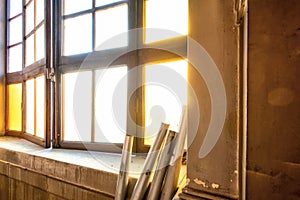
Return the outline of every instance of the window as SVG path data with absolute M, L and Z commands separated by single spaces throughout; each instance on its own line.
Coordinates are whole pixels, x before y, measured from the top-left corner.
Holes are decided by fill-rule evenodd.
M 183 106 L 187 104 L 187 62 L 183 60 L 154 64 L 149 64 L 145 65 L 144 69 L 145 79 L 145 91 L 144 95 L 145 103 L 145 145 L 151 145 L 160 126 L 162 121 L 166 123 L 170 124 L 169 130 L 179 131 L 181 112 Z
M 23 16 L 22 1 L 18 0 L 13 3 L 8 2 L 8 18 L 7 22 L 8 34 L 8 39 L 7 43 L 8 49 L 8 53 L 7 72 L 10 73 L 16 72 L 22 70 L 23 46 L 22 44 L 23 40 Z
M 92 71 L 68 73 L 63 76 L 63 125 L 63 141 L 79 141 L 105 143 L 123 143 L 126 130 L 126 98 L 127 82 L 125 79 L 123 84 L 118 87 L 120 93 L 114 95 L 114 91 L 122 77 L 126 79 L 127 67 L 125 66 L 117 66 L 109 69 L 103 69 Z M 113 105 L 118 107 L 117 108 L 118 113 L 113 112 Z M 113 102 L 117 99 L 121 99 L 114 103 Z M 116 120 L 116 118 L 120 118 L 122 120 Z M 94 98 L 94 102 L 90 100 Z M 117 125 L 116 122 L 120 122 Z M 117 116 L 112 115 L 117 114 Z
M 11 131 L 17 131 L 21 132 L 22 130 L 22 84 L 20 83 L 16 84 L 11 84 L 7 86 L 8 96 L 8 130 Z
M 183 35 L 187 35 L 188 29 L 188 0 L 145 0 L 145 26 L 147 29 L 144 35 L 146 43 L 150 43 L 181 36 Z M 151 30 L 152 29 L 157 29 L 168 30 L 167 32 L 161 31 L 160 32 Z
M 94 150 L 113 151 L 121 151 L 122 144 L 126 133 L 134 134 L 147 137 L 136 138 L 135 151 L 146 151 L 151 144 L 158 125 L 161 121 L 169 122 L 173 130 L 177 130 L 182 105 L 186 103 L 187 61 L 178 55 L 162 50 L 165 46 L 186 52 L 187 19 L 188 0 L 143 0 L 139 1 L 129 0 L 68 0 L 56 1 L 52 4 L 44 0 L 8 0 L 7 33 L 7 93 L 8 99 L 17 99 L 8 103 L 8 121 L 7 132 L 12 134 L 14 132 L 39 144 L 49 147 L 51 139 L 54 146 L 68 148 L 85 148 Z M 181 90 L 183 96 L 178 99 L 170 88 L 148 82 L 164 80 L 166 74 L 161 73 L 161 69 L 168 69 L 182 80 L 178 86 Z M 139 28 L 148 28 L 134 35 L 129 35 L 128 30 Z M 159 109 L 163 109 L 166 116 L 155 116 L 157 110 L 160 114 Z M 134 45 L 146 48 L 126 51 Z M 136 66 L 142 66 L 134 75 L 130 74 Z M 134 119 L 135 124 L 130 123 L 129 116 Z M 145 130 L 139 129 L 138 124 L 146 128 Z M 49 135 L 51 129 L 54 135 Z
M 25 65 L 26 67 L 32 64 L 37 61 L 42 60 L 45 56 L 45 28 L 44 23 L 45 25 L 44 14 L 44 0 L 30 0 L 32 1 L 28 1 L 25 5 L 25 39 Z
M 46 94 L 46 85 L 45 72 L 48 66 L 46 62 L 46 35 L 45 28 L 47 24 L 45 14 L 45 0 L 8 0 L 7 3 L 7 50 L 7 99 L 8 97 L 7 106 L 7 123 L 6 132 L 10 135 L 17 135 L 28 139 L 38 144 L 45 146 L 50 146 L 50 135 L 46 130 L 46 99 L 49 98 Z
M 25 132 L 29 134 L 37 136 L 40 138 L 45 138 L 45 84 L 45 80 L 44 76 L 39 76 L 39 77 L 27 80 L 26 83 L 26 127 Z
M 126 32 L 128 29 L 128 7 L 126 1 L 95 1 L 94 3 L 90 0 L 86 1 L 74 0 L 64 0 L 63 7 L 64 7 L 63 12 L 63 48 L 62 55 L 67 56 L 91 52 L 96 49 L 99 50 L 110 49 L 127 46 L 127 37 L 125 37 L 120 40 L 116 40 L 106 43 L 104 42 L 112 37 L 112 36 Z

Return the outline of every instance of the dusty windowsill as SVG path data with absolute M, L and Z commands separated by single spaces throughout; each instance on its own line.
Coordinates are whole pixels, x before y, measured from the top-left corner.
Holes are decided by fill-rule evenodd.
M 63 197 L 67 194 L 62 190 L 57 189 L 56 185 L 63 184 L 66 188 L 71 185 L 81 189 L 93 192 L 95 194 L 103 195 L 111 199 L 114 197 L 116 185 L 121 158 L 121 154 L 115 154 L 99 152 L 92 152 L 80 150 L 54 149 L 46 149 L 21 138 L 6 136 L 0 136 L 0 174 L 40 189 L 59 196 Z M 131 168 L 135 171 L 130 173 L 129 186 L 128 190 L 131 191 L 142 169 L 145 158 L 141 156 L 132 156 Z M 32 180 L 27 178 L 28 172 L 30 177 L 36 177 Z
M 55 181 L 62 181 L 67 184 L 71 184 L 92 191 L 103 194 L 109 197 L 114 198 L 116 184 L 121 158 L 121 154 L 117 154 L 100 152 L 78 150 L 58 149 L 46 149 L 21 138 L 6 136 L 0 136 L 0 174 L 3 174 L 14 179 L 24 181 L 20 171 L 28 171 L 47 180 L 47 187 L 43 188 L 37 183 L 36 187 L 54 193 L 58 191 L 50 191 L 48 178 Z M 130 168 L 131 170 L 128 190 L 130 194 L 139 175 L 142 170 L 145 159 L 145 156 L 133 156 Z M 181 169 L 180 182 L 185 181 L 186 165 Z
M 116 174 L 118 174 L 120 165 L 121 158 L 121 154 L 100 152 L 79 150 L 60 149 L 46 149 L 28 141 L 24 139 L 15 137 L 5 136 L 0 136 L 0 148 L 23 153 L 55 160 L 67 163 L 81 166 Z M 129 176 L 133 178 L 138 178 L 139 174 L 142 169 L 145 158 L 144 156 L 132 156 L 131 168 L 135 170 Z

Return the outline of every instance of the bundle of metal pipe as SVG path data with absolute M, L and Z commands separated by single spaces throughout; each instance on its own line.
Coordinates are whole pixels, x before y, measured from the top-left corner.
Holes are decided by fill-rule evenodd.
M 131 200 L 139 200 L 143 199 L 149 184 L 149 180 L 158 156 L 163 142 L 169 127 L 169 125 L 167 124 L 162 123 L 160 129 L 159 133 L 158 133 L 154 142 L 152 146 L 151 146 L 146 158 L 143 170 L 134 188 L 131 198 Z
M 131 200 L 139 200 L 143 199 L 152 200 L 156 200 L 160 198 L 162 200 L 168 200 L 172 199 L 176 191 L 180 172 L 182 156 L 183 155 L 186 132 L 187 109 L 185 105 L 182 110 L 182 114 L 180 124 L 179 133 L 177 134 L 173 131 L 169 131 L 167 139 L 165 139 L 166 133 L 168 132 L 169 125 L 162 123 L 159 131 L 154 142 L 149 151 L 141 174 L 136 184 L 132 193 Z M 125 142 L 123 147 L 123 151 L 119 176 L 116 191 L 116 195 L 115 200 L 124 200 L 126 196 L 128 181 L 128 173 L 132 149 L 133 137 L 131 136 L 126 136 Z M 147 198 L 145 195 L 149 185 L 149 180 L 156 162 L 157 161 L 156 171 L 153 178 Z M 163 146 L 164 139 L 165 141 Z
M 186 131 L 187 113 L 186 106 L 184 106 L 182 112 L 180 127 L 179 132 L 176 137 L 175 140 L 174 145 L 175 145 L 172 157 L 170 163 L 170 165 L 167 170 L 164 183 L 161 194 L 160 200 L 168 200 L 172 199 L 176 192 L 180 172 L 182 157 L 184 150 L 184 145 L 187 132 Z
M 176 134 L 176 132 L 170 130 L 167 137 L 165 142 L 164 147 L 159 157 L 158 163 L 152 181 L 149 191 L 149 196 L 148 194 L 147 200 L 156 200 L 158 199 L 161 192 L 161 190 L 166 171 L 170 161 L 172 154 L 171 142 L 175 136 Z

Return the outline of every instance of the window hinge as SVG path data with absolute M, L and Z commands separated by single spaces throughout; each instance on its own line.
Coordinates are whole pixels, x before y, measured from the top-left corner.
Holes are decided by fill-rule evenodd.
M 55 73 L 54 68 L 47 68 L 46 71 L 47 79 L 53 81 L 51 82 L 55 82 Z

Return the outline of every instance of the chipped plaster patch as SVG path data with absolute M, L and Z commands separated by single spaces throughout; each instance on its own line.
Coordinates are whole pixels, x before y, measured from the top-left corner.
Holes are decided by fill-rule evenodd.
M 188 177 L 186 180 L 186 184 L 187 186 L 190 182 L 190 179 Z
M 201 185 L 206 188 L 208 187 L 205 182 L 200 180 L 197 178 L 193 180 L 196 184 Z
M 213 183 L 211 185 L 213 189 L 217 189 L 221 186 L 219 184 Z

